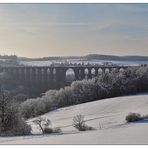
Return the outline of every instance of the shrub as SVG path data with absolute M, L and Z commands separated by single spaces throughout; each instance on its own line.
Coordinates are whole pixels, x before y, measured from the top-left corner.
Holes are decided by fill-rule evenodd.
M 13 135 L 17 136 L 26 135 L 30 135 L 31 133 L 31 126 L 27 124 L 26 123 L 22 118 L 19 122 L 19 125 L 14 128 L 11 130 L 10 131 L 8 135 Z
M 60 128 L 54 128 L 46 127 L 45 129 L 44 127 L 43 133 L 46 134 L 57 133 L 61 133 L 62 132 Z
M 59 128 L 54 128 L 53 131 L 53 133 L 62 133 L 62 130 Z
M 34 123 L 39 126 L 39 127 L 43 134 L 59 133 L 61 132 L 61 129 L 59 128 L 54 128 L 48 127 L 51 125 L 51 121 L 48 119 L 46 119 L 41 117 L 36 119 L 32 122 Z
M 51 90 L 47 91 L 44 95 L 44 96 L 32 99 L 27 99 L 25 102 L 21 103 L 20 107 L 20 111 L 23 117 L 27 119 L 32 117 L 36 117 L 37 116 L 48 112 L 56 108 L 57 103 L 56 94 L 57 91 L 55 90 Z
M 43 134 L 48 134 L 53 133 L 53 129 L 48 127 L 47 127 L 43 129 Z
M 28 125 L 27 125 L 25 121 L 22 117 L 18 110 L 18 103 L 17 105 L 14 101 L 13 103 L 10 95 L 8 92 L 4 92 L 0 94 L 0 135 L 5 136 L 27 135 L 31 133 L 31 127 Z
M 94 130 L 94 128 L 86 125 L 84 120 L 84 116 L 82 115 L 78 115 L 74 117 L 73 120 L 73 126 L 80 131 L 93 130 Z
M 129 122 L 133 122 L 138 121 L 143 119 L 139 113 L 129 113 L 126 117 L 126 121 Z

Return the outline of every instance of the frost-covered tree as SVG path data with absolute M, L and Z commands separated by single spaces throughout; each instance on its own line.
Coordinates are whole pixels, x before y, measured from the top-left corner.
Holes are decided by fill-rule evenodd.
M 94 130 L 94 128 L 90 126 L 87 126 L 84 120 L 84 116 L 80 114 L 78 115 L 73 118 L 73 128 L 74 126 L 77 130 L 82 131 L 90 130 Z
M 65 87 L 64 89 L 62 88 L 58 91 L 57 95 L 58 105 L 59 107 L 64 106 L 70 105 L 74 103 L 73 94 L 73 93 L 70 87 Z
M 38 118 L 34 120 L 33 119 L 33 123 L 37 125 L 42 132 L 43 134 L 45 131 L 45 129 L 49 128 L 49 125 L 51 125 L 51 121 L 49 119 L 45 119 L 45 118 L 40 117 Z
M 0 135 L 23 135 L 30 134 L 31 129 L 29 125 L 26 124 L 26 123 L 19 113 L 18 108 L 18 104 L 15 103 L 11 96 L 8 92 L 1 92 L 0 95 Z
M 138 82 L 138 91 L 147 91 L 148 89 L 148 84 L 147 86 L 148 78 L 148 66 L 144 67 L 140 67 L 139 69 L 137 69 L 136 73 L 139 81 Z

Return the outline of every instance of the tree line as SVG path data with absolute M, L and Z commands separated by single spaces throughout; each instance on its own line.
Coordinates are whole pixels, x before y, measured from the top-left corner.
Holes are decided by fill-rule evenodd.
M 33 98 L 28 99 L 22 103 L 21 102 L 20 109 L 20 110 L 22 114 L 25 118 L 29 118 L 37 116 L 58 108 L 73 105 L 79 104 L 102 99 L 114 97 L 135 94 L 146 92 L 148 92 L 148 67 L 131 67 L 120 73 L 115 70 L 110 73 L 106 73 L 92 79 L 88 79 L 88 80 L 85 79 L 81 81 L 75 81 L 69 86 L 62 88 L 59 90 L 50 90 L 44 93 L 41 97 Z

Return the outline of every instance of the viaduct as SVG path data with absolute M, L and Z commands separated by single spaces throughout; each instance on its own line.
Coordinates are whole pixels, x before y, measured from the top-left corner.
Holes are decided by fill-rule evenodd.
M 66 66 L 53 66 L 39 67 L 35 66 L 31 67 L 25 66 L 27 67 L 22 66 L 16 67 L 0 67 L 0 72 L 5 72 L 9 74 L 13 79 L 14 80 L 18 82 L 19 84 L 27 86 L 39 86 L 43 88 L 44 90 L 53 89 L 58 89 L 67 85 L 70 83 L 66 78 L 66 75 L 67 71 L 71 69 L 72 72 L 73 70 L 74 79 L 72 80 L 75 80 L 90 79 L 95 76 L 96 76 L 101 73 L 106 72 L 110 72 L 114 69 L 115 69 L 119 72 L 120 71 L 128 68 L 130 66 L 111 66 L 93 65 L 70 65 Z

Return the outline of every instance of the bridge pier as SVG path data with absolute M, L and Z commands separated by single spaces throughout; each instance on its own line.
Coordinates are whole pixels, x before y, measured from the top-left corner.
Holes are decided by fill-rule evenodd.
M 56 86 L 54 87 L 59 88 L 64 87 L 66 84 L 66 80 L 65 82 L 66 76 L 66 70 L 61 68 L 57 68 L 56 71 L 57 72 L 56 75 Z
M 77 69 L 73 69 L 75 74 L 75 80 L 79 80 L 79 69 L 75 68 Z
M 88 79 L 91 79 L 92 78 L 91 69 L 92 68 L 88 68 Z
M 98 76 L 98 68 L 95 68 L 95 77 Z

